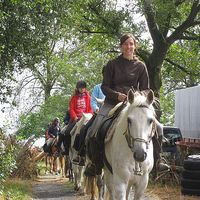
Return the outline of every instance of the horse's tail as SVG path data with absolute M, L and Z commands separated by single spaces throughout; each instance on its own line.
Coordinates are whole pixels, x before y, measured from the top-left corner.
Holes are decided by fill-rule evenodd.
M 85 179 L 85 186 L 86 194 L 90 194 L 93 196 L 91 197 L 96 197 L 97 199 L 98 195 L 98 188 L 96 182 L 96 177 L 94 176 L 86 176 Z

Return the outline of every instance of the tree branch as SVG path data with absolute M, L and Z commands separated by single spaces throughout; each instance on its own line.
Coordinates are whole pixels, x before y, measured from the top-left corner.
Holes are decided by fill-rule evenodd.
M 189 75 L 199 76 L 199 73 L 196 73 L 192 71 L 188 71 L 190 70 L 184 69 L 186 68 L 174 62 L 168 58 L 165 58 L 165 61 L 176 67 L 182 71 Z
M 155 20 L 154 13 L 152 8 L 151 3 L 149 0 L 145 0 L 143 4 L 145 15 L 146 20 L 149 28 L 149 31 L 154 42 L 157 42 L 155 41 L 160 40 L 160 36 L 161 36 L 158 26 Z
M 188 30 L 188 28 L 196 25 L 195 20 L 196 17 L 200 10 L 200 7 L 199 0 L 194 0 L 191 10 L 191 11 L 188 16 L 186 20 L 179 26 L 178 26 L 172 34 L 167 38 L 167 42 L 170 44 L 171 44 L 175 41 L 181 37 L 182 37 L 182 35 L 187 28 Z
M 194 41 L 200 40 L 200 36 L 193 37 L 191 36 L 182 36 L 184 35 L 180 36 L 178 39 L 182 40 L 181 39 L 185 40 L 189 40 Z

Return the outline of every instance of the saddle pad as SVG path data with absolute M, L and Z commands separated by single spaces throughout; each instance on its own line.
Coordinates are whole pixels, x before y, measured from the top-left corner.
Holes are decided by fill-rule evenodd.
M 107 133 L 105 137 L 104 142 L 105 143 L 109 142 L 112 138 L 114 134 L 115 130 L 115 129 L 117 122 L 118 117 L 115 119 L 114 119 L 110 127 L 108 128 Z

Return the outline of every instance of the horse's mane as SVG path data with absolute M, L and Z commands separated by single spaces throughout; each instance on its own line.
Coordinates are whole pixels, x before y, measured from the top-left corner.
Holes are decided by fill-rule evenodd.
M 136 91 L 135 94 L 134 98 L 134 102 L 131 105 L 131 106 L 136 107 L 146 107 L 152 110 L 154 113 L 155 115 L 155 110 L 153 104 L 158 105 L 159 102 L 157 98 L 155 96 L 152 103 L 149 103 L 147 97 L 147 95 L 146 94 L 142 92 Z
M 134 94 L 134 102 L 132 104 L 128 103 L 127 105 L 128 105 L 127 107 L 133 106 L 134 107 L 146 107 L 152 110 L 156 116 L 155 111 L 153 104 L 156 106 L 154 107 L 158 107 L 159 103 L 159 99 L 155 97 L 154 96 L 153 102 L 149 104 L 148 99 L 147 101 L 147 96 L 144 92 L 136 91 Z M 117 109 L 118 107 L 122 105 L 122 102 L 118 103 L 113 109 L 112 108 L 108 114 L 108 116 L 112 116 Z

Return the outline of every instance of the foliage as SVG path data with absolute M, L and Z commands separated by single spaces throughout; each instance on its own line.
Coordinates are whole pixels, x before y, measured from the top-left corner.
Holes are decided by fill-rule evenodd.
M 21 137 L 21 139 L 30 137 L 32 135 L 36 135 L 34 136 L 39 137 L 44 136 L 44 134 L 47 128 L 47 126 L 55 117 L 59 117 L 62 124 L 62 121 L 68 108 L 69 102 L 69 97 L 61 96 L 62 95 L 57 95 L 49 98 L 47 102 L 42 105 L 39 111 L 34 113 L 30 113 L 29 115 L 22 115 L 21 118 L 21 123 L 19 128 L 17 132 L 17 135 Z
M 32 70 L 39 76 L 41 68 L 41 65 L 43 62 L 48 64 L 52 51 L 54 51 L 55 44 L 61 40 L 61 34 L 64 39 L 67 32 L 66 28 L 62 31 L 66 26 L 65 22 L 67 18 L 67 2 L 62 0 L 56 1 L 13 1 L 5 1 L 1 3 L 1 20 L 0 27 L 1 25 L 0 43 L 1 41 L 0 50 L 0 75 L 1 79 L 11 78 L 16 69 L 23 69 L 28 68 Z M 52 80 L 49 76 L 46 84 L 52 84 Z
M 161 123 L 167 126 L 173 126 L 174 124 L 174 117 L 175 111 L 174 113 L 175 107 L 175 96 L 173 91 L 169 93 L 165 93 L 165 91 L 162 86 L 160 93 L 160 105 L 162 114 L 161 116 L 161 120 L 160 118 Z
M 31 200 L 32 194 L 32 186 L 30 181 L 21 180 L 17 179 L 8 179 L 5 184 L 5 189 L 3 195 L 4 199 L 17 200 Z
M 4 187 L 4 185 L 5 181 L 13 171 L 14 167 L 15 169 L 15 164 L 14 153 L 15 149 L 13 145 L 10 142 L 9 138 L 6 138 L 4 134 L 1 131 L 0 133 L 0 195 L 2 194 Z
M 175 108 L 175 91 L 183 88 L 195 86 L 200 84 L 199 74 L 200 68 L 199 59 L 200 61 L 199 52 L 199 41 L 178 41 L 173 44 L 168 53 L 163 65 L 162 72 L 161 70 L 162 76 L 162 86 L 160 92 L 160 98 L 162 111 L 162 115 L 161 120 L 164 124 L 174 126 Z
M 2 12 L 0 16 L 2 20 L 0 24 L 2 28 L 0 53 L 3 63 L 1 68 L 2 74 L 8 74 L 12 78 L 12 73 L 15 68 L 30 69 L 33 76 L 33 81 L 37 80 L 37 85 L 33 86 L 35 91 L 44 96 L 46 102 L 51 95 L 56 93 L 70 95 L 72 92 L 75 84 L 78 79 L 85 79 L 88 83 L 89 90 L 97 83 L 101 81 L 101 71 L 107 60 L 119 53 L 118 44 L 118 40 L 122 33 L 127 32 L 131 32 L 135 35 L 140 44 L 138 54 L 146 64 L 149 72 L 151 86 L 157 97 L 163 82 L 162 94 L 167 94 L 173 91 L 176 86 L 181 87 L 195 85 L 199 83 L 199 79 L 197 74 L 199 67 L 199 30 L 198 26 L 200 5 L 198 0 L 190 1 L 173 1 L 169 0 L 163 1 L 158 0 L 152 1 L 145 0 L 129 1 L 128 0 L 119 6 L 120 1 L 97 0 L 63 1 L 65 0 L 51 1 L 16 1 L 4 1 L 1 8 Z M 30 135 L 33 129 L 36 129 L 36 135 L 40 135 L 44 130 L 46 121 L 49 121 L 53 114 L 49 114 L 48 120 L 43 120 L 46 115 L 34 110 L 33 114 L 29 113 L 21 117 L 22 121 L 21 127 L 22 135 Z M 147 30 L 152 38 L 147 39 L 142 37 Z M 44 105 L 41 101 L 39 106 Z M 137 19 L 142 16 L 142 20 Z
M 163 78 L 163 82 L 165 86 L 166 90 L 166 92 L 170 92 L 174 90 L 198 85 L 200 82 L 199 74 L 200 68 L 199 46 L 199 42 L 197 41 L 180 41 L 174 44 L 173 44 L 171 48 L 168 53 L 167 57 L 164 63 L 164 66 L 162 72 Z

